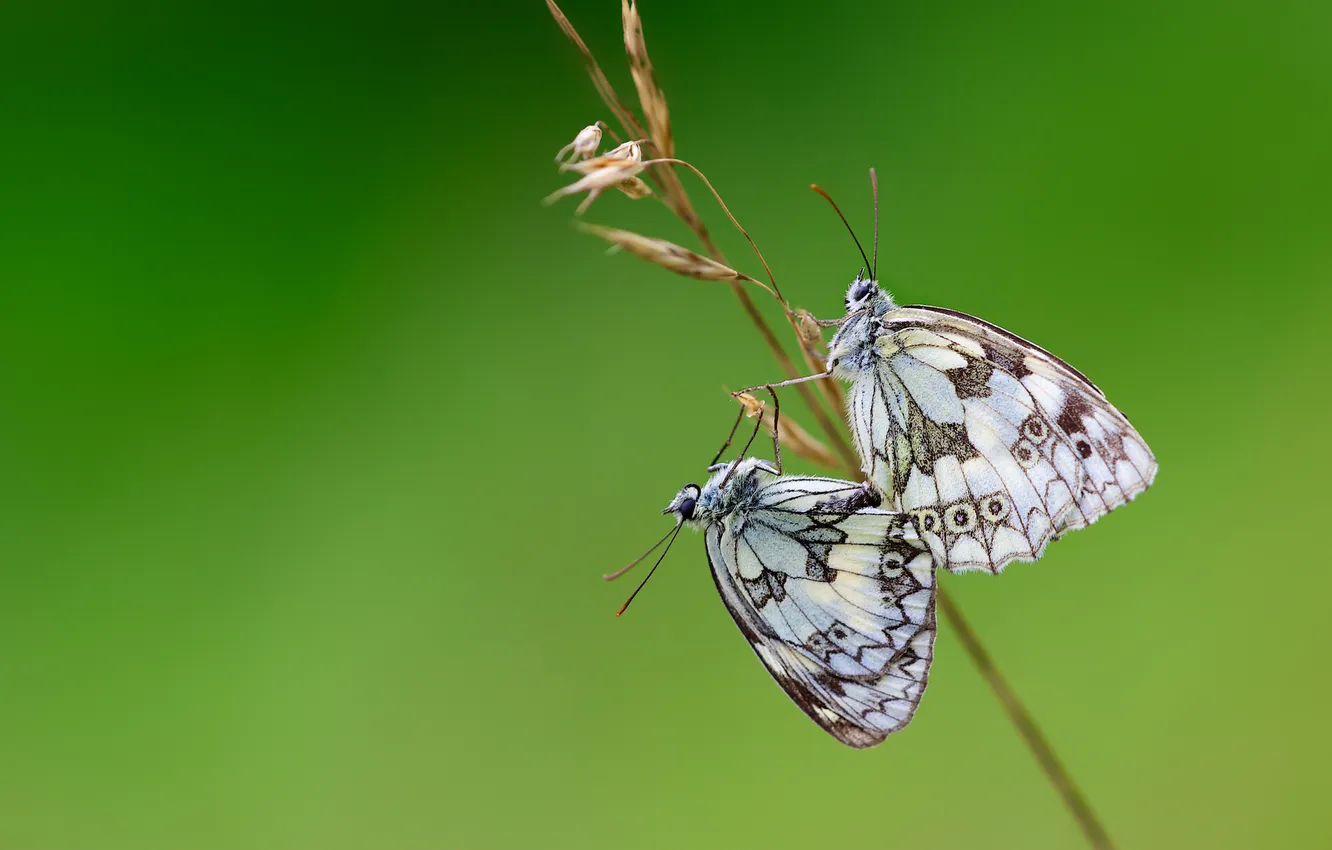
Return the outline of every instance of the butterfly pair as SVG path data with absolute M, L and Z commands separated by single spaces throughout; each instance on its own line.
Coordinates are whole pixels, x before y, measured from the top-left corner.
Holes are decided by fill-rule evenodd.
M 935 569 L 1000 571 L 1013 560 L 1038 560 L 1051 540 L 1092 523 L 1150 486 L 1158 466 L 1146 443 L 1090 380 L 1048 352 L 985 321 L 943 308 L 897 305 L 875 281 L 857 276 L 846 296 L 847 312 L 829 346 L 826 374 L 768 386 L 829 376 L 850 382 L 848 414 L 867 484 L 781 473 L 780 466 L 745 457 L 716 467 L 707 485 L 683 487 L 666 510 L 678 524 L 703 530 L 714 581 L 731 615 L 765 666 L 791 698 L 824 729 L 850 747 L 871 747 L 908 723 L 925 689 L 935 633 Z

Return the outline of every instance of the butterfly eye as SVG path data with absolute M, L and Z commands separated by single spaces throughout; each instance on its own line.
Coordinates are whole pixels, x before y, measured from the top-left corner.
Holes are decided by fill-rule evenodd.
M 847 304 L 848 308 L 853 304 L 862 300 L 869 294 L 872 285 L 870 281 L 864 280 L 859 280 L 854 283 L 850 289 L 847 296 Z
M 678 512 L 686 521 L 692 518 L 696 505 L 696 499 L 690 497 L 683 500 L 679 506 Z

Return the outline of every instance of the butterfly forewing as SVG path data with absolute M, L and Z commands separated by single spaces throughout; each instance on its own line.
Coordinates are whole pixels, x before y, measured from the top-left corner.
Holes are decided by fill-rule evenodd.
M 871 507 L 863 487 L 831 479 L 784 476 L 762 486 L 749 506 L 707 527 L 707 549 L 716 585 L 730 613 L 760 659 L 792 699 L 815 721 L 843 742 L 856 747 L 869 747 L 908 723 L 925 689 L 935 633 L 933 561 L 905 516 Z
M 997 572 L 1010 561 L 1039 559 L 1049 541 L 1066 531 L 1086 526 L 1151 485 L 1157 464 L 1141 437 L 1095 386 L 1080 373 L 1042 349 L 992 325 L 957 312 L 925 307 L 902 307 L 883 315 L 874 345 L 875 367 L 855 380 L 849 404 L 855 438 L 872 483 L 900 502 L 941 564 L 954 571 L 981 569 Z

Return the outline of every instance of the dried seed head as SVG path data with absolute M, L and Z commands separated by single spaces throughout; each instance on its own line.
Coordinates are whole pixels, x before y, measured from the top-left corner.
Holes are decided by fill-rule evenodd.
M 748 393 L 740 393 L 733 396 L 743 409 L 747 418 L 753 418 L 761 414 L 765 407 L 765 403 Z
M 650 134 L 662 156 L 674 157 L 672 136 L 666 100 L 663 92 L 656 82 L 643 35 L 641 19 L 634 0 L 622 0 L 622 19 L 625 45 L 631 72 Z
M 545 203 L 550 203 L 566 195 L 588 192 L 588 196 L 575 212 L 580 215 L 602 191 L 611 188 L 618 188 L 632 198 L 644 197 L 651 193 L 648 185 L 636 177 L 644 168 L 639 141 L 628 141 L 598 157 L 582 161 L 572 161 L 561 164 L 560 172 L 575 171 L 585 175 L 581 179 L 548 197 Z
M 650 186 L 644 181 L 636 176 L 631 178 L 617 185 L 618 189 L 632 199 L 639 199 L 650 196 L 652 193 Z
M 606 189 L 616 187 L 636 177 L 643 169 L 642 163 L 628 160 L 618 160 L 605 163 L 584 173 L 583 177 L 571 184 L 553 193 L 544 199 L 544 203 L 550 204 L 565 196 L 587 192 L 588 196 L 576 210 L 574 214 L 581 214 L 600 193 Z M 587 162 L 569 164 L 561 170 L 567 170 L 569 166 L 574 166 L 576 170 L 583 171 L 577 166 L 585 166 L 606 158 L 600 157 Z
M 812 353 L 817 351 L 823 344 L 822 332 L 815 317 L 806 310 L 796 310 L 797 328 L 803 349 Z
M 836 468 L 839 464 L 837 457 L 823 444 L 813 437 L 787 414 L 783 413 L 780 420 L 778 439 L 782 447 L 789 450 L 803 459 L 821 466 Z M 734 397 L 744 410 L 747 417 L 752 418 L 759 415 L 765 408 L 765 403 L 747 393 L 742 393 Z M 769 434 L 773 435 L 774 425 L 770 417 L 765 417 L 764 422 Z
M 607 159 L 626 159 L 635 162 L 642 162 L 641 143 L 647 140 L 632 140 L 623 143 L 612 149 L 605 154 Z
M 642 153 L 639 141 L 629 141 L 622 144 L 600 156 L 581 162 L 573 161 L 562 164 L 560 170 L 565 171 L 573 170 L 584 174 L 588 174 L 600 169 L 614 166 L 618 167 L 627 162 L 632 163 L 642 163 Z
M 639 257 L 683 276 L 698 280 L 713 281 L 740 281 L 753 279 L 722 264 L 668 241 L 649 237 L 623 230 L 581 223 L 580 229 L 587 233 L 597 236 Z
M 571 143 L 562 148 L 554 160 L 558 163 L 563 161 L 566 155 L 572 151 L 572 160 L 582 159 L 587 160 L 595 156 L 602 137 L 602 122 L 598 121 L 582 129 Z

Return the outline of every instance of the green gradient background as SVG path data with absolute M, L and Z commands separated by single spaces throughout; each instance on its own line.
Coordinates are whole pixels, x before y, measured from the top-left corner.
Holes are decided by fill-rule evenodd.
M 583 123 L 608 116 L 542 3 L 6 4 L 0 18 L 0 838 L 3 848 L 1076 847 L 1080 836 L 946 626 L 928 693 L 912 727 L 871 752 L 847 751 L 815 728 L 771 684 L 716 600 L 699 539 L 686 537 L 626 618 L 610 616 L 630 588 L 597 581 L 665 530 L 658 510 L 684 481 L 697 480 L 732 415 L 722 389 L 778 375 L 725 286 L 679 280 L 570 231 L 571 201 L 547 210 L 537 200 L 560 184 L 549 158 Z M 867 165 L 877 165 L 884 184 L 882 272 L 903 299 L 971 311 L 1039 342 L 1091 374 L 1149 439 L 1163 466 L 1156 487 L 1129 508 L 1004 575 L 944 578 L 1123 847 L 1315 847 L 1329 842 L 1328 547 L 1328 380 L 1332 202 L 1332 14 L 1325 3 L 692 3 L 659 1 L 643 9 L 650 49 L 670 98 L 680 152 L 713 176 L 797 303 L 832 316 L 858 263 L 840 226 L 805 184 L 822 182 L 868 233 Z M 616 3 L 600 0 L 565 9 L 626 92 Z M 595 204 L 588 219 L 686 240 L 660 206 L 612 196 Z M 742 243 L 697 188 L 692 194 L 735 263 L 753 272 Z

